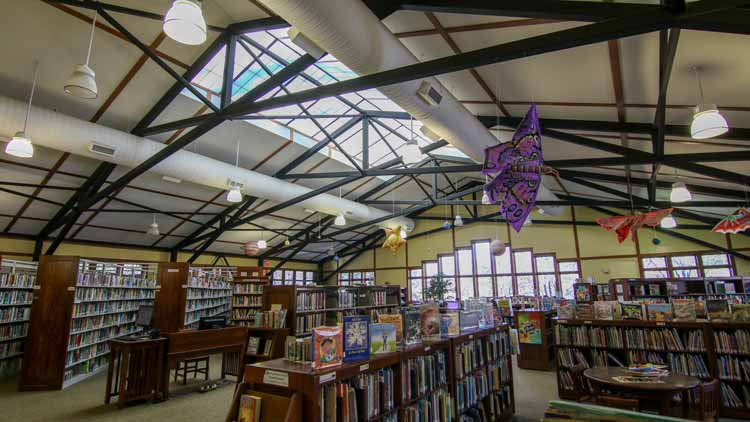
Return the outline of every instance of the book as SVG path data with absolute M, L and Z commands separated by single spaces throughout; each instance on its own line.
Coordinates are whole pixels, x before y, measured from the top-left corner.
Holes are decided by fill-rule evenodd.
M 574 288 L 575 292 L 575 299 L 577 303 L 586 303 L 592 301 L 592 295 L 593 285 L 584 283 L 576 283 Z
M 718 294 L 723 294 L 727 293 L 726 290 L 726 285 L 724 281 L 715 281 L 714 284 L 715 293 Z
M 313 367 L 317 369 L 338 365 L 342 363 L 343 359 L 343 329 L 339 326 L 332 327 L 324 326 L 312 328 L 313 340 Z
M 557 313 L 558 319 L 575 319 L 576 317 L 575 309 L 576 303 L 572 300 L 561 299 L 558 306 Z
M 622 318 L 628 320 L 644 320 L 643 309 L 643 305 L 639 303 L 621 303 Z
M 589 319 L 589 320 L 594 318 L 594 313 L 592 305 L 587 303 L 580 303 L 576 302 L 576 311 L 575 309 L 577 319 Z
M 650 303 L 646 305 L 647 309 L 648 320 L 653 321 L 671 321 L 673 318 L 672 304 L 668 303 Z
M 498 306 L 501 316 L 505 317 L 509 317 L 512 316 L 512 306 L 511 299 L 509 298 L 502 298 L 497 301 Z
M 395 325 L 388 323 L 377 323 L 375 324 L 370 324 L 369 328 L 370 340 L 370 354 L 376 354 L 393 352 L 397 352 L 396 330 Z
M 425 340 L 436 340 L 440 338 L 440 321 L 438 304 L 433 303 L 425 304 L 420 307 L 420 323 L 422 338 Z
M 404 331 L 403 335 L 404 337 L 404 344 L 411 345 L 421 343 L 422 337 L 420 323 L 420 311 L 414 308 L 405 308 L 402 312 Z
M 257 354 L 258 352 L 259 347 L 260 339 L 259 337 L 252 337 L 252 336 L 248 338 L 247 350 L 246 353 L 253 354 Z
M 396 340 L 398 345 L 402 344 L 403 336 L 403 321 L 402 316 L 399 312 L 395 314 L 378 314 L 378 323 L 389 323 L 393 324 L 396 330 Z
M 695 302 L 695 307 L 696 317 L 699 318 L 707 318 L 705 303 L 706 302 L 702 299 L 697 299 Z
M 460 325 L 459 314 L 456 312 L 447 312 L 440 315 L 441 323 L 441 337 L 446 338 L 460 335 Z
M 240 401 L 238 415 L 238 422 L 259 422 L 260 419 L 262 399 L 257 396 L 243 394 L 240 398 Z
M 661 295 L 660 285 L 658 284 L 649 284 L 649 295 L 652 296 L 657 296 Z
M 731 306 L 731 321 L 750 321 L 750 304 L 736 304 L 734 302 Z M 750 377 L 750 373 L 748 373 L 749 378 Z
M 731 282 L 727 283 L 725 283 L 725 293 L 728 294 L 734 294 L 736 293 L 736 289 L 734 284 Z
M 728 301 L 725 299 L 707 299 L 705 303 L 706 307 L 706 312 L 709 320 L 714 320 L 725 321 L 729 320 L 731 316 Z
M 361 315 L 347 315 L 343 317 L 344 353 L 343 362 L 351 362 L 368 359 L 369 357 L 369 317 Z
M 696 309 L 695 305 L 694 300 L 690 299 L 673 299 L 672 303 L 674 311 L 674 319 L 677 321 L 696 321 Z
M 612 304 L 608 301 L 596 301 L 593 306 L 595 319 L 600 320 L 613 320 L 614 318 Z

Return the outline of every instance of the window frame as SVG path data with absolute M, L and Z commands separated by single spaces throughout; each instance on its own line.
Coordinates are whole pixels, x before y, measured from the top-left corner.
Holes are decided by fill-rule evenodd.
M 564 297 L 563 280 L 563 275 L 575 274 L 578 281 L 582 279 L 581 265 L 580 261 L 576 258 L 570 258 L 568 259 L 558 259 L 556 265 L 557 263 L 557 268 L 559 279 L 558 283 L 560 290 L 559 294 L 561 298 L 568 299 L 575 299 L 575 293 L 574 291 L 571 297 Z M 576 264 L 576 271 L 564 271 L 560 268 L 562 263 L 567 263 L 571 262 Z
M 673 279 L 706 278 L 705 269 L 720 269 L 724 268 L 728 269 L 730 275 L 727 277 L 732 277 L 736 275 L 733 258 L 730 254 L 724 254 L 727 259 L 727 264 L 723 265 L 711 265 L 707 266 L 703 264 L 703 256 L 714 255 L 722 255 L 722 253 L 715 252 L 675 252 L 660 254 L 654 254 L 642 255 L 640 259 L 641 273 L 641 277 L 647 279 L 658 279 L 663 277 L 647 277 L 646 273 L 650 271 L 665 271 L 668 276 L 662 278 Z M 696 266 L 677 267 L 673 265 L 672 260 L 675 257 L 680 257 L 683 256 L 692 256 L 695 260 Z M 667 267 L 649 268 L 645 268 L 642 261 L 649 258 L 663 258 Z M 697 275 L 694 277 L 677 277 L 674 272 L 680 270 L 697 270 Z

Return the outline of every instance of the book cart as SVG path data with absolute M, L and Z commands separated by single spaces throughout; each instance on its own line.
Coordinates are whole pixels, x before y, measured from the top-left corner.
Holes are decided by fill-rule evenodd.
M 617 365 L 616 361 L 625 366 L 635 363 L 660 363 L 668 365 L 670 372 L 694 376 L 705 382 L 713 378 L 721 379 L 721 417 L 750 419 L 750 323 L 730 322 L 723 323 L 702 321 L 690 322 L 673 321 L 665 322 L 630 320 L 556 320 L 554 329 L 555 337 L 555 353 L 557 365 L 558 394 L 561 399 L 576 400 L 570 368 L 581 362 L 590 367 Z
M 264 287 L 269 285 L 269 274 L 270 268 L 260 267 L 237 267 L 232 283 L 230 321 L 231 325 L 250 326 L 254 315 L 263 308 L 262 302 Z
M 143 329 L 135 324 L 136 313 L 140 305 L 152 305 L 156 286 L 156 263 L 124 263 L 96 261 L 70 256 L 43 256 L 39 263 L 30 315 L 29 332 L 25 344 L 19 389 L 23 391 L 62 389 L 83 380 L 107 367 L 110 339 L 138 333 Z
M 248 365 L 245 369 L 244 381 L 255 390 L 284 395 L 299 394 L 302 398 L 302 420 L 332 420 L 330 415 L 341 416 L 341 412 L 356 406 L 360 421 L 400 421 L 417 420 L 416 416 L 442 421 L 457 420 L 458 416 L 470 411 L 472 405 L 482 400 L 491 420 L 510 420 L 515 410 L 508 326 L 504 325 L 465 333 L 453 338 L 423 342 L 396 352 L 369 356 L 370 359 L 315 371 L 310 364 L 279 359 Z M 368 407 L 366 396 L 374 388 L 378 408 Z M 351 400 L 345 406 L 341 399 L 337 402 L 337 395 Z M 385 384 L 380 383 L 376 380 L 385 380 Z
M 16 374 L 21 367 L 23 351 L 23 345 L 28 332 L 28 325 L 33 294 L 33 288 L 36 276 L 37 266 L 35 262 L 18 261 L 5 259 L 1 259 L 0 278 L 0 377 Z

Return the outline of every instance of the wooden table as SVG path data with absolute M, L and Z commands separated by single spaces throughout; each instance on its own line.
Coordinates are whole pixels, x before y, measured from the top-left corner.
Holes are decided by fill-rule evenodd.
M 700 380 L 696 377 L 674 374 L 660 378 L 661 383 L 624 383 L 617 381 L 613 377 L 628 375 L 627 369 L 618 367 L 597 367 L 584 370 L 584 376 L 591 382 L 595 396 L 599 395 L 602 387 L 613 390 L 624 391 L 641 399 L 656 400 L 660 401 L 660 415 L 669 416 L 671 408 L 671 401 L 675 394 L 682 393 L 683 414 L 687 413 L 687 392 L 700 384 Z
M 133 341 L 109 340 L 110 349 L 105 403 L 109 404 L 112 396 L 118 396 L 118 407 L 122 407 L 130 402 L 142 400 L 154 400 L 166 398 L 168 385 L 163 382 L 161 374 L 164 369 L 166 358 L 166 338 Z

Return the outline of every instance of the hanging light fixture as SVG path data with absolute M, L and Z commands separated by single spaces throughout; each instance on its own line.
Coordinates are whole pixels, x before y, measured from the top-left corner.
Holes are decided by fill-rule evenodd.
M 411 139 L 405 143 L 405 144 L 402 148 L 402 157 L 405 164 L 414 164 L 422 161 L 422 157 L 423 155 L 417 141 L 414 136 L 413 125 L 413 118 L 412 116 L 410 123 Z
M 531 217 L 531 214 L 529 214 L 523 224 L 523 226 L 532 225 L 533 223 L 533 221 Z
M 183 44 L 190 45 L 198 45 L 204 43 L 207 37 L 207 33 L 206 24 L 202 13 L 201 0 L 174 0 L 164 19 L 163 28 L 164 32 L 172 39 Z
M 85 64 L 79 64 L 75 66 L 73 72 L 64 85 L 64 92 L 80 98 L 89 99 L 95 99 L 98 95 L 98 90 L 95 78 L 95 73 L 89 66 L 89 61 L 91 53 L 94 34 L 96 26 L 96 22 L 97 14 L 95 9 L 92 21 L 92 25 Z
M 454 226 L 459 227 L 463 226 L 464 224 L 462 217 L 460 214 L 456 214 L 455 218 L 454 219 Z
M 230 188 L 227 194 L 227 201 L 233 203 L 238 203 L 242 201 L 242 195 L 241 190 L 242 184 L 230 180 L 229 184 Z
M 335 250 L 333 246 L 331 246 L 328 250 L 328 256 L 331 257 L 335 256 L 336 254 Z
M 29 117 L 38 74 L 38 62 L 35 62 L 34 73 L 31 91 L 29 96 L 29 100 L 24 123 L 23 130 L 16 132 L 12 139 L 6 146 L 5 151 L 7 154 L 22 158 L 28 158 L 32 157 L 34 152 L 33 145 L 30 138 L 26 136 L 26 131 Z
M 403 239 L 407 239 L 407 233 L 405 229 L 405 228 L 402 227 L 400 231 L 400 237 Z
M 663 218 L 660 222 L 660 227 L 666 229 L 671 229 L 677 227 L 677 223 L 675 219 L 673 218 L 671 214 Z
M 258 249 L 266 249 L 267 247 L 267 243 L 264 239 L 260 239 L 259 241 L 258 239 L 257 245 Z
M 286 238 L 284 241 L 284 246 L 290 246 L 291 244 L 291 242 L 289 238 Z
M 335 226 L 345 226 L 346 224 L 346 219 L 343 212 L 340 211 L 334 221 Z M 342 191 L 340 186 L 339 197 L 341 201 L 342 198 Z
M 148 230 L 147 231 L 147 235 L 154 236 L 159 236 L 160 234 L 159 228 L 158 224 L 156 220 L 156 214 L 154 214 L 153 217 L 153 221 L 149 226 Z
M 689 201 L 692 199 L 692 195 L 683 182 L 677 181 L 672 184 L 672 189 L 670 195 L 670 201 L 673 203 L 679 203 Z
M 712 104 L 704 103 L 704 98 L 702 85 L 699 70 L 694 68 L 696 75 L 699 97 L 699 103 L 694 109 L 694 114 L 690 130 L 692 139 L 707 139 L 722 135 L 730 129 L 724 116 L 720 114 L 716 105 Z
M 489 196 L 486 191 L 483 191 L 483 195 L 481 199 L 481 203 L 484 205 L 491 205 L 492 203 Z M 488 176 L 485 176 L 485 185 L 489 184 L 488 183 Z

